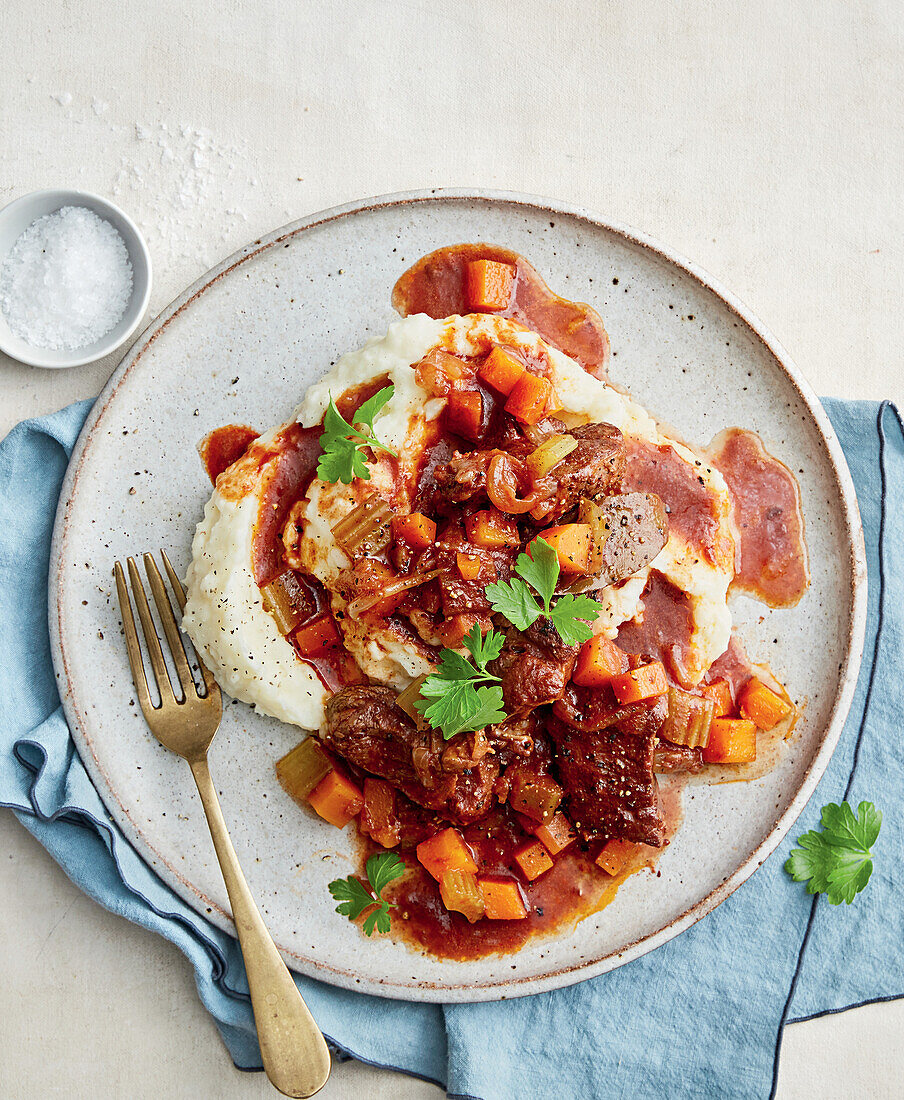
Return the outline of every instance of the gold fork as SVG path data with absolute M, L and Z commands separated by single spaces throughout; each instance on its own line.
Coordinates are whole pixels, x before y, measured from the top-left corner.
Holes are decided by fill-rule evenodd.
M 328 1079 L 331 1063 L 326 1043 L 278 952 L 253 899 L 232 846 L 208 766 L 207 752 L 223 716 L 220 691 L 209 670 L 198 660 L 206 689 L 204 696 L 198 692 L 170 600 L 152 554 L 144 554 L 145 570 L 168 644 L 182 698 L 176 697 L 135 560 L 127 558 L 128 573 L 161 703 L 154 707 L 149 690 L 122 564 L 115 562 L 114 571 L 130 665 L 141 708 L 154 737 L 166 748 L 186 759 L 194 776 L 223 875 L 244 960 L 264 1069 L 273 1085 L 289 1097 L 310 1097 L 319 1091 Z M 185 592 L 164 550 L 160 555 L 181 611 L 185 604 Z

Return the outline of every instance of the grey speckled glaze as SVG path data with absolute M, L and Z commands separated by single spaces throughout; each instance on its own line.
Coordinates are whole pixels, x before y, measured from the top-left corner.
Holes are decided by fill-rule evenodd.
M 481 239 L 519 250 L 560 294 L 595 305 L 613 340 L 612 377 L 685 436 L 702 443 L 735 423 L 759 431 L 769 449 L 799 474 L 812 567 L 812 587 L 796 609 L 772 612 L 741 596 L 732 612 L 755 660 L 767 660 L 806 708 L 788 752 L 775 770 L 755 783 L 692 787 L 686 794 L 684 823 L 659 862 L 660 875 L 633 875 L 608 908 L 552 938 L 535 940 L 514 955 L 458 964 L 429 957 L 384 937 L 371 941 L 335 913 L 325 884 L 355 867 L 353 840 L 298 808 L 276 783 L 273 764 L 299 737 L 298 731 L 232 703 L 210 754 L 225 813 L 250 883 L 287 962 L 301 972 L 347 988 L 403 998 L 439 1001 L 491 1000 L 543 991 L 590 977 L 640 956 L 693 924 L 737 888 L 769 855 L 802 809 L 830 757 L 849 706 L 858 670 L 865 622 L 866 572 L 858 510 L 845 460 L 819 403 L 772 337 L 725 291 L 698 270 L 642 236 L 550 202 L 503 193 L 436 191 L 371 200 L 313 216 L 251 244 L 196 283 L 146 330 L 107 385 L 86 424 L 69 469 L 55 528 L 50 583 L 51 635 L 61 697 L 79 751 L 110 812 L 145 859 L 196 911 L 229 930 L 228 904 L 202 813 L 183 762 L 161 749 L 147 730 L 133 696 L 111 577 L 113 559 L 164 546 L 184 572 L 194 529 L 210 491 L 194 445 L 211 428 L 232 421 L 266 427 L 285 418 L 312 382 L 343 352 L 382 332 L 393 316 L 388 297 L 395 280 L 417 257 L 441 245 Z

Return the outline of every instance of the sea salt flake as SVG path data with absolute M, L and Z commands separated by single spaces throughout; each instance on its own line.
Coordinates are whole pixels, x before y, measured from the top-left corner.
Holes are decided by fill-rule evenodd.
M 115 228 L 88 208 L 68 206 L 34 221 L 18 238 L 0 266 L 0 308 L 11 331 L 32 347 L 59 350 L 75 350 L 89 345 L 104 337 L 124 316 L 132 293 L 133 273 L 125 243 Z

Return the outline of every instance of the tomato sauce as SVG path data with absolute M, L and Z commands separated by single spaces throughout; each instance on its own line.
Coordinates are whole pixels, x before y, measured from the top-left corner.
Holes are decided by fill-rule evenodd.
M 488 259 L 508 264 L 517 269 L 512 301 L 506 309 L 491 312 L 511 319 L 538 333 L 548 342 L 573 358 L 597 378 L 605 379 L 609 352 L 609 339 L 600 316 L 589 305 L 569 301 L 554 294 L 533 267 L 519 254 L 506 249 L 484 244 L 462 244 L 439 249 L 422 258 L 399 278 L 393 290 L 392 305 L 403 317 L 420 312 L 435 318 L 479 312 L 469 304 L 466 291 L 467 265 L 471 260 Z
M 761 440 L 755 433 L 732 427 L 719 435 L 712 444 L 712 461 L 724 477 L 732 496 L 735 522 L 740 538 L 733 587 L 755 596 L 771 607 L 789 607 L 798 603 L 810 582 L 799 488 L 793 475 L 784 464 L 766 452 Z
M 203 463 L 211 482 L 215 484 L 218 476 L 244 455 L 259 434 L 255 429 L 245 425 L 225 425 L 211 431 L 201 442 L 198 449 Z

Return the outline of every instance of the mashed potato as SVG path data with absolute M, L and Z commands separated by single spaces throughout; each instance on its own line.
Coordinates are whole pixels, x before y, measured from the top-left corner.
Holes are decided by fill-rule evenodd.
M 643 614 L 642 593 L 652 567 L 689 595 L 693 630 L 686 662 L 689 677 L 696 682 L 729 644 L 731 621 L 726 599 L 734 564 L 730 497 L 723 477 L 689 448 L 665 435 L 652 417 L 632 399 L 584 371 L 575 361 L 512 321 L 491 315 L 474 314 L 437 320 L 418 314 L 392 323 L 386 335 L 341 358 L 324 379 L 310 388 L 294 416 L 303 427 L 318 425 L 332 395 L 385 376 L 395 387 L 394 395 L 373 423 L 377 437 L 400 453 L 401 469 L 422 451 L 445 402 L 419 387 L 412 366 L 435 346 L 464 356 L 484 354 L 490 342 L 546 353 L 552 366 L 551 379 L 564 410 L 556 414 L 571 427 L 590 422 L 614 423 L 626 437 L 656 445 L 668 444 L 710 493 L 723 552 L 712 561 L 673 529 L 657 559 L 623 584 L 593 593 L 602 606 L 594 629 L 614 638 L 619 624 Z M 311 668 L 299 660 L 264 608 L 251 572 L 250 551 L 258 501 L 253 477 L 242 500 L 228 500 L 216 489 L 195 534 L 184 625 L 224 689 L 263 712 L 310 730 L 321 725 L 326 691 Z M 393 477 L 388 461 L 378 457 L 370 464 L 371 480 L 347 485 L 312 481 L 303 510 L 304 528 L 297 551 L 303 567 L 331 590 L 339 573 L 351 563 L 332 535 L 333 526 L 376 489 L 397 509 L 410 510 L 415 478 Z M 344 616 L 340 619 L 346 646 L 367 676 L 399 688 L 432 668 L 421 648 Z M 333 611 L 342 613 L 346 605 L 341 595 L 332 592 Z

